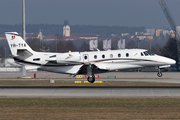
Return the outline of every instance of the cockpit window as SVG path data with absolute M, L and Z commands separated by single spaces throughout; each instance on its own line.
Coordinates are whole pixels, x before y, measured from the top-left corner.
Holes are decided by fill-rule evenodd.
M 146 51 L 148 54 L 152 56 L 155 55 L 155 54 L 149 51 Z
M 146 51 L 142 53 L 146 54 L 144 55 L 147 56 L 149 55 L 152 56 L 155 54 L 149 51 Z
M 146 55 L 144 56 L 146 56 L 150 55 L 146 52 L 142 52 Z
M 145 56 L 144 55 L 141 51 L 141 56 Z

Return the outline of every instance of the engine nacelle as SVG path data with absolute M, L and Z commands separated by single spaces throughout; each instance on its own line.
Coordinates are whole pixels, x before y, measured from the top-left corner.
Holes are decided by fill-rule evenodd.
M 81 60 L 81 58 L 79 52 L 68 52 L 70 53 L 66 53 L 58 54 L 56 58 L 57 58 L 56 61 L 57 59 L 57 63 L 70 63 L 71 64 L 73 62 L 77 62 Z

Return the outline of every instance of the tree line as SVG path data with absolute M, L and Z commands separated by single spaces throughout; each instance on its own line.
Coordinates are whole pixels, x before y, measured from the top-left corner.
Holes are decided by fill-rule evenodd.
M 117 34 L 121 35 L 121 33 L 127 33 L 134 34 L 136 32 L 144 32 L 145 28 L 146 27 L 138 27 L 120 26 L 104 26 L 86 25 L 70 25 L 71 33 L 90 33 L 97 34 L 99 38 L 104 37 L 111 37 L 111 34 Z M 26 33 L 31 33 L 38 34 L 40 29 L 41 29 L 44 36 L 50 35 L 54 35 L 57 34 L 62 35 L 63 31 L 63 25 L 55 24 L 26 24 Z M 19 33 L 22 33 L 22 26 L 21 24 L 11 25 L 4 25 L 0 24 L 0 34 L 3 34 L 8 31 L 15 31 Z

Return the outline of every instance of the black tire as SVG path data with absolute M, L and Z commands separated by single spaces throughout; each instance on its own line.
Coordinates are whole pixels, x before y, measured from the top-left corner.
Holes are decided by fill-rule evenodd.
M 162 75 L 162 72 L 158 72 L 157 75 L 158 77 L 162 77 L 163 73 Z
M 95 79 L 94 75 L 93 77 L 88 77 L 87 79 L 90 83 L 94 83 Z

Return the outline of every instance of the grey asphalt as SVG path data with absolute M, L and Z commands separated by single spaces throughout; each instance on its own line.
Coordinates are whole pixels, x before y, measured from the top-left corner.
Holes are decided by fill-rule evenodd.
M 1 87 L 0 90 L 0 97 L 179 97 L 180 95 L 180 87 L 46 87 L 26 87 L 28 88 L 22 87 L 24 88 L 20 87 L 16 86 L 18 87 L 13 87 L 9 88 Z
M 166 79 L 173 79 L 180 78 L 180 76 L 179 72 L 163 72 L 163 76 L 159 78 L 158 76 L 157 78 L 157 72 L 106 72 L 108 73 L 97 74 L 100 75 L 100 78 L 108 78 L 108 76 L 116 76 L 116 78 L 126 78 L 124 79 L 131 78 L 136 78 L 134 79 L 142 78 L 147 79 L 145 78 L 163 79 L 161 78 Z M 60 78 L 58 79 L 65 78 L 74 78 L 74 77 L 67 74 L 63 74 L 47 72 L 39 71 L 37 72 L 27 72 L 27 76 L 29 77 L 33 77 L 34 75 L 34 73 L 36 73 L 36 77 L 39 78 Z M 18 77 L 22 77 L 22 72 L 0 72 L 0 79 L 3 78 L 13 78 L 13 79 Z M 84 75 L 83 76 L 84 78 Z
M 108 72 L 110 73 L 97 74 L 100 75 L 100 78 L 95 80 L 110 81 L 141 81 L 154 82 L 158 82 L 175 83 L 180 83 L 180 73 L 178 72 L 163 72 L 163 76 L 161 77 L 157 77 L 157 72 Z M 34 75 L 34 73 L 36 73 L 36 80 L 52 79 L 59 80 L 74 80 L 72 81 L 79 80 L 86 80 L 84 77 L 84 75 L 82 76 L 83 78 L 81 79 L 79 79 L 75 77 L 65 74 L 63 74 L 47 72 L 40 71 L 40 72 L 27 72 L 27 76 L 29 77 L 33 77 Z M 20 72 L 0 72 L 0 80 L 22 80 L 17 77 L 22 77 L 22 73 Z M 108 76 L 116 76 L 116 78 L 108 78 Z M 23 79 L 23 80 L 27 80 L 28 79 Z M 31 79 L 30 79 L 28 80 L 33 80 Z
M 141 86 L 131 87 L 115 87 L 117 86 L 109 87 L 73 87 L 65 86 L 63 87 L 57 86 L 41 87 L 43 86 L 29 87 L 20 87 L 22 86 L 13 87 L 9 86 L 9 87 L 0 86 L 0 97 L 180 97 L 180 87 L 166 87 L 162 86 L 158 87 L 149 86 L 145 87 Z M 180 76 L 179 72 L 164 72 L 162 77 L 161 78 L 157 77 L 156 72 L 113 72 L 109 73 L 99 74 L 100 75 L 100 79 L 98 80 L 107 81 L 140 81 L 159 82 L 180 83 Z M 84 79 L 79 79 L 71 77 L 68 75 L 54 73 L 44 72 L 36 72 L 37 76 L 37 80 L 51 79 L 60 80 L 86 80 L 83 78 Z M 0 80 L 20 80 L 16 78 L 22 76 L 22 73 L 18 72 L 1 72 L 0 75 Z M 26 76 L 33 76 L 34 72 L 30 72 L 26 74 L 28 75 Z M 116 76 L 116 79 L 108 79 L 108 76 Z

